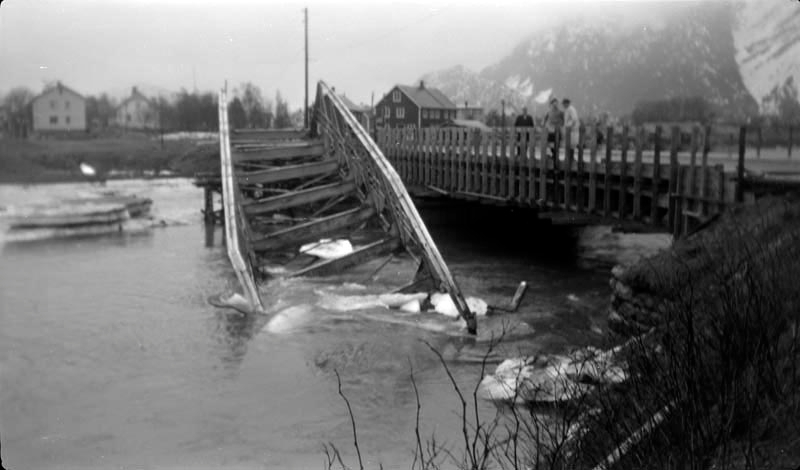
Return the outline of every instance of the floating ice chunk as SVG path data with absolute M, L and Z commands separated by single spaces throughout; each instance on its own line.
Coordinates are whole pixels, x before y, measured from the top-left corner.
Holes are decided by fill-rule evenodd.
M 431 295 L 431 302 L 436 312 L 449 317 L 455 318 L 459 316 L 458 311 L 450 295 L 449 294 L 436 292 Z M 486 315 L 488 308 L 487 303 L 482 299 L 474 297 L 467 297 L 465 300 L 471 312 L 478 316 L 482 316 Z
M 420 300 L 413 300 L 400 306 L 399 310 L 406 312 L 413 313 L 419 313 L 421 310 Z
M 270 318 L 265 327 L 266 332 L 276 334 L 284 334 L 307 324 L 311 318 L 311 306 L 306 304 L 301 304 L 283 309 Z
M 338 239 L 334 240 L 328 239 L 322 239 L 317 242 L 312 243 L 301 246 L 299 252 L 325 259 L 334 259 L 342 257 L 353 252 L 353 247 L 349 240 L 343 239 Z

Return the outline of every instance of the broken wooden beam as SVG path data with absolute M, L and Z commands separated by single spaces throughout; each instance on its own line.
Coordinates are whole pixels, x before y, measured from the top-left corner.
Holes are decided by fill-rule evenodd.
M 259 251 L 272 250 L 291 245 L 298 245 L 311 241 L 317 240 L 332 232 L 354 226 L 366 221 L 376 214 L 375 209 L 368 206 L 353 209 L 277 231 L 252 241 L 253 249 Z
M 527 289 L 527 285 L 526 281 L 521 281 L 510 303 L 506 306 L 491 306 L 490 310 L 495 311 L 500 311 L 510 313 L 516 312 Z
M 361 247 L 346 255 L 339 258 L 322 260 L 307 267 L 291 273 L 289 277 L 309 276 L 314 275 L 320 276 L 336 272 L 340 272 L 354 266 L 368 261 L 376 257 L 396 250 L 400 245 L 400 240 L 395 237 L 380 240 Z
M 335 172 L 339 166 L 337 162 L 333 161 L 325 161 L 305 164 L 285 166 L 274 169 L 240 173 L 237 178 L 241 184 L 266 184 L 301 178 L 313 177 Z
M 291 140 L 302 139 L 308 136 L 307 130 L 303 129 L 236 129 L 231 132 L 231 143 L 235 145 L 239 139 L 257 139 L 265 141 L 272 141 Z
M 298 158 L 317 158 L 324 155 L 324 148 L 322 144 L 314 144 L 279 146 L 243 145 L 235 148 L 232 154 L 233 163 L 286 160 Z
M 262 214 L 276 211 L 307 204 L 352 193 L 355 191 L 355 183 L 350 181 L 328 184 L 294 192 L 290 192 L 275 196 L 259 200 L 248 202 L 244 207 L 244 212 L 248 215 Z

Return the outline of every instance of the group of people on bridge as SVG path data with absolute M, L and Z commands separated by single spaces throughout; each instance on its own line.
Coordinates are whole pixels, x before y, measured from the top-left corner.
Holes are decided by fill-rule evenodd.
M 559 148 L 567 131 L 571 132 L 568 140 L 567 139 L 565 148 L 567 152 L 573 152 L 579 141 L 579 130 L 580 122 L 577 110 L 572 104 L 570 98 L 564 98 L 560 104 L 556 97 L 552 97 L 549 104 L 549 109 L 544 118 L 543 123 L 544 127 L 547 131 L 548 139 L 548 147 L 553 158 L 557 158 Z M 522 113 L 516 118 L 514 126 L 517 128 L 530 128 L 534 127 L 534 121 L 532 116 L 528 114 L 526 107 L 522 107 Z

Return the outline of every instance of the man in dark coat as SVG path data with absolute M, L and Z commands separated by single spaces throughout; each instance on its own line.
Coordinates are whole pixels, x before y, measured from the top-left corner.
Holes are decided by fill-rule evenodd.
M 534 126 L 534 122 L 532 116 L 527 113 L 527 108 L 523 107 L 520 115 L 518 115 L 515 121 L 514 126 L 517 132 L 517 148 L 516 152 L 518 156 L 522 149 L 527 147 L 529 139 L 528 133 Z

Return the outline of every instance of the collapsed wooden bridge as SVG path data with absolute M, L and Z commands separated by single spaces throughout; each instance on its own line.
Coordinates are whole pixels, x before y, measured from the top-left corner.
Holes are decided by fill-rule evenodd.
M 210 211 L 211 187 L 217 184 L 222 195 L 226 245 L 230 260 L 247 299 L 256 311 L 263 309 L 258 289 L 258 281 L 268 268 L 285 260 L 287 252 L 295 253 L 301 245 L 327 238 L 346 237 L 353 231 L 366 226 L 376 227 L 382 235 L 338 258 L 320 260 L 310 265 L 284 272 L 284 276 L 319 276 L 340 271 L 380 255 L 403 249 L 419 260 L 419 269 L 412 284 L 418 285 L 426 282 L 449 294 L 471 333 L 477 332 L 475 318 L 419 215 L 399 176 L 367 133 L 327 85 L 321 81 L 317 87 L 316 103 L 309 130 L 238 130 L 229 128 L 226 90 L 219 94 L 220 153 L 221 171 L 219 179 L 212 178 L 198 183 L 206 186 L 207 217 L 213 216 Z

